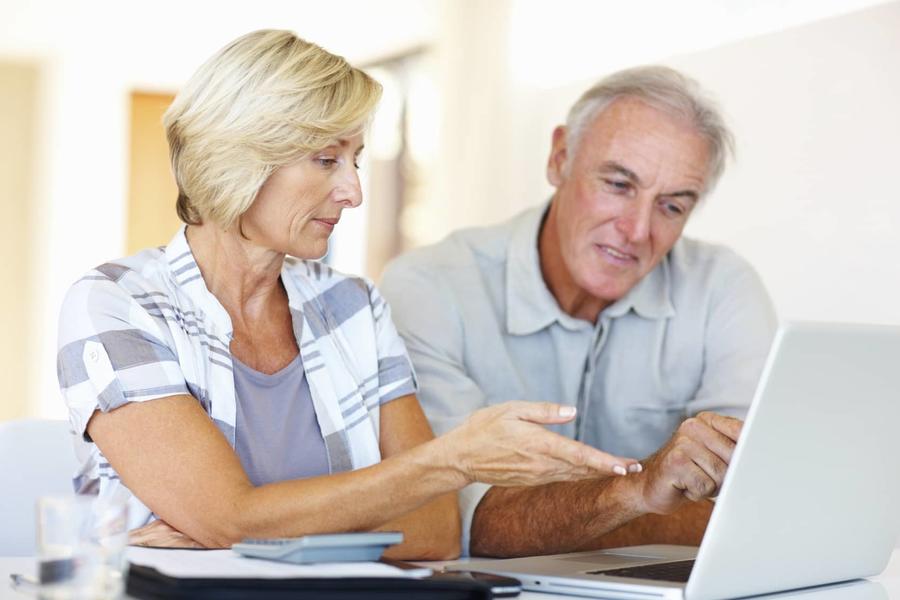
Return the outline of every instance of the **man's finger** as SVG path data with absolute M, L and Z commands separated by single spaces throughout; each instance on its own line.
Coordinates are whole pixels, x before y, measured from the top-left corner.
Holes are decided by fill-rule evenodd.
M 702 470 L 706 475 L 710 479 L 715 483 L 717 489 L 721 486 L 728 466 L 728 463 L 715 453 L 711 451 L 706 447 L 700 444 L 693 443 L 688 446 L 687 452 L 694 464 Z
M 717 456 L 727 464 L 729 464 L 735 447 L 735 441 L 731 438 L 709 425 L 707 421 L 699 416 L 685 421 L 679 429 L 679 434 L 687 439 L 697 443 L 704 447 Z
M 711 412 L 701 412 L 696 417 L 717 431 L 735 442 L 738 440 L 743 424 L 741 420 Z

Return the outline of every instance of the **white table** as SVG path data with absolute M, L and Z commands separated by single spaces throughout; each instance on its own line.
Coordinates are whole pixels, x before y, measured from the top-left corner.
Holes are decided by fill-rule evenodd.
M 900 600 L 900 549 L 894 551 L 887 569 L 880 575 L 871 579 L 850 584 L 844 584 L 839 587 L 829 586 L 798 592 L 756 597 L 783 600 Z M 0 557 L 0 599 L 22 600 L 31 596 L 13 590 L 9 585 L 9 577 L 11 573 L 22 573 L 33 575 L 35 571 L 35 562 L 33 558 L 23 557 Z M 573 598 L 568 596 L 530 592 L 524 592 L 519 598 L 523 600 L 544 600 L 552 598 Z

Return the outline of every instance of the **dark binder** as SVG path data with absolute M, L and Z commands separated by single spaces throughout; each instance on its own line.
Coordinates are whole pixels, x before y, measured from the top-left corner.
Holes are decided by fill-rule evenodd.
M 162 574 L 154 568 L 138 565 L 130 565 L 127 578 L 126 591 L 130 597 L 149 600 L 164 599 L 201 599 L 234 600 L 245 599 L 276 600 L 299 599 L 350 600 L 364 599 L 379 600 L 489 600 L 493 597 L 489 585 L 478 581 L 404 578 L 290 578 L 284 579 L 254 578 L 177 578 Z

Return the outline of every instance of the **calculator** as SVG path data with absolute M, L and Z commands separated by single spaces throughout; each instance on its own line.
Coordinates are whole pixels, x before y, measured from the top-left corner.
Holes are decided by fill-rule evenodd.
M 361 533 L 347 533 L 310 535 L 294 538 L 258 539 L 246 539 L 232 546 L 232 550 L 244 556 L 298 564 L 333 562 L 377 561 L 388 546 L 403 542 L 403 532 L 363 532 Z

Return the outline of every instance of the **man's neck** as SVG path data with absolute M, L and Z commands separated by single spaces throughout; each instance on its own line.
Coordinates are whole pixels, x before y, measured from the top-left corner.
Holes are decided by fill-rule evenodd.
M 608 306 L 609 302 L 593 297 L 576 283 L 566 265 L 561 252 L 557 218 L 557 202 L 554 198 L 540 229 L 538 240 L 539 259 L 542 276 L 549 290 L 556 300 L 561 310 L 572 317 L 595 323 L 601 311 Z

